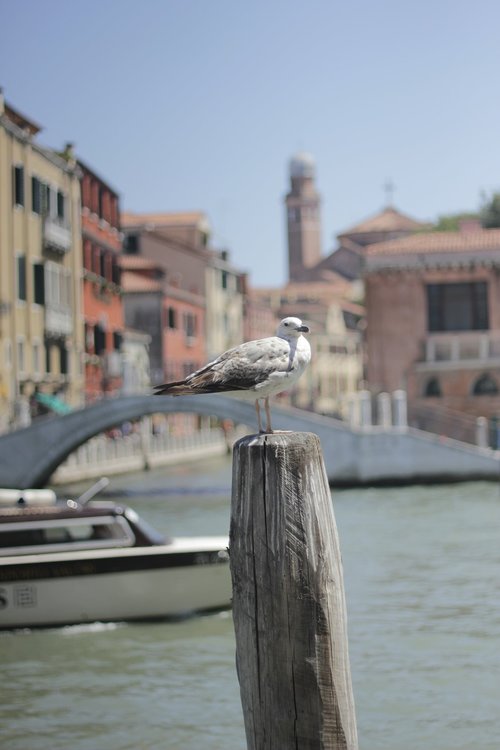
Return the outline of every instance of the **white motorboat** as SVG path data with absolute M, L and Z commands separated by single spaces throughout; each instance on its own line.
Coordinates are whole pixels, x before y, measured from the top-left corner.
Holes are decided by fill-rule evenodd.
M 227 537 L 165 538 L 141 519 L 131 508 L 108 501 L 89 501 L 108 481 L 103 479 L 77 500 L 58 501 L 53 490 L 0 490 L 0 629 L 59 625 L 98 621 L 141 620 L 178 616 L 197 611 L 230 607 L 231 593 Z

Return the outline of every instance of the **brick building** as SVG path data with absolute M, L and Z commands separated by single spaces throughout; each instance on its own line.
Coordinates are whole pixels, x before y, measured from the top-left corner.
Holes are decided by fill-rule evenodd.
M 81 160 L 77 162 L 82 172 L 81 187 L 81 215 L 83 250 L 83 303 L 85 327 L 85 396 L 88 403 L 104 395 L 118 392 L 122 385 L 122 364 L 121 349 L 124 325 L 120 280 L 119 256 L 121 248 L 119 197 L 116 191 Z M 67 147 L 66 154 L 71 154 L 71 147 Z
M 485 230 L 469 222 L 458 232 L 429 232 L 368 246 L 365 278 L 367 327 L 366 333 L 368 386 L 373 392 L 390 391 L 401 388 L 407 391 L 410 407 L 431 406 L 433 411 L 448 410 L 464 412 L 474 416 L 495 416 L 500 414 L 500 229 Z

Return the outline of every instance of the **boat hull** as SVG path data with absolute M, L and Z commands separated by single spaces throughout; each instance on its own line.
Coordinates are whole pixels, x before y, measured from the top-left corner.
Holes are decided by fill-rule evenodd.
M 229 607 L 231 599 L 231 586 L 225 539 L 215 543 L 211 539 L 211 544 L 187 547 L 172 545 L 142 549 L 138 548 L 31 556 L 0 561 L 0 628 L 40 627 L 84 622 L 151 619 L 180 616 L 195 611 Z

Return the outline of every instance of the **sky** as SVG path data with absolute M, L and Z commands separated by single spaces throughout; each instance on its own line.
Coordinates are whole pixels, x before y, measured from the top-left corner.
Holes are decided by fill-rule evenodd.
M 324 255 L 336 247 L 336 234 L 382 209 L 388 200 L 383 187 L 389 178 L 395 185 L 393 202 L 398 209 L 420 220 L 435 220 L 439 215 L 480 208 L 481 196 L 500 189 L 500 43 L 500 4 L 495 0 L 421 0 L 417 3 L 396 0 L 141 0 L 0 0 L 0 84 L 9 103 L 43 126 L 40 143 L 59 149 L 68 141 L 75 143 L 77 155 L 120 193 L 122 210 L 142 212 L 203 210 L 213 226 L 213 245 L 230 251 L 234 266 L 249 272 L 252 286 L 280 285 L 287 279 L 287 257 L 284 197 L 289 187 L 289 160 L 298 151 L 310 152 L 316 160 L 316 185 L 322 197 L 322 244 Z

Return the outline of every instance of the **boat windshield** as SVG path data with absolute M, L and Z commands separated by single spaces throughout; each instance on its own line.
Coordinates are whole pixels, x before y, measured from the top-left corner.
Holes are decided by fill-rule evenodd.
M 6 523 L 0 527 L 0 551 L 1 555 L 33 554 L 41 552 L 63 551 L 83 549 L 131 546 L 135 543 L 135 537 L 125 520 L 119 517 L 107 516 L 92 518 L 49 520 Z
M 170 543 L 170 539 L 161 533 L 143 519 L 131 508 L 126 508 L 124 514 L 140 543 L 154 545 L 162 545 Z

